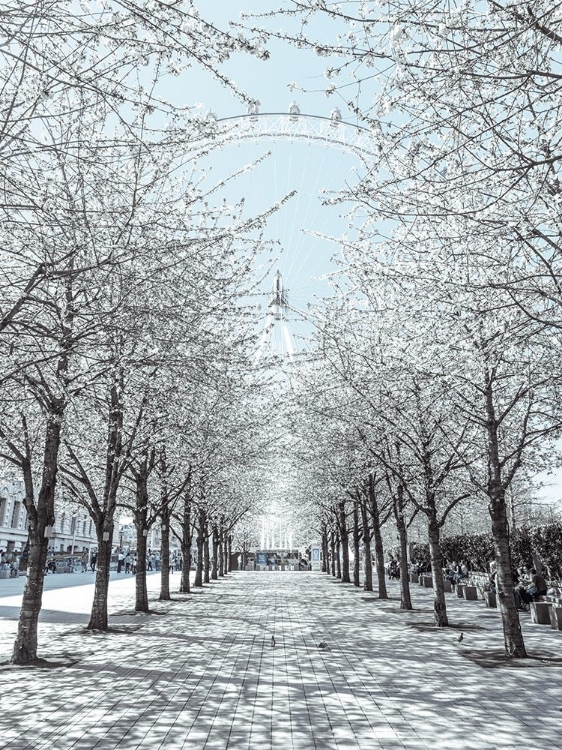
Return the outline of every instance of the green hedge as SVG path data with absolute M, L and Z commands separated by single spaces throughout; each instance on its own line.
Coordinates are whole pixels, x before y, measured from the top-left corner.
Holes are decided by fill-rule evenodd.
M 521 527 L 511 538 L 511 547 L 513 563 L 515 567 L 532 563 L 532 554 L 535 549 L 542 561 L 549 568 L 550 576 L 557 579 L 562 578 L 562 523 L 554 523 L 536 527 Z M 488 571 L 490 562 L 495 559 L 492 534 L 466 534 L 443 538 L 440 545 L 444 563 L 460 563 L 464 561 L 474 570 Z M 414 543 L 410 547 L 413 560 L 429 559 L 429 549 L 427 544 Z
M 562 577 L 562 523 L 553 523 L 546 525 L 532 528 L 528 527 L 520 530 L 515 537 L 513 547 L 514 551 L 519 554 L 519 558 L 525 561 L 531 560 L 531 552 L 533 548 L 537 551 L 543 563 L 548 566 L 551 576 L 558 579 Z
M 489 568 L 489 564 L 494 558 L 494 552 L 493 541 L 491 535 L 485 534 L 466 534 L 441 539 L 441 550 L 444 562 L 460 564 L 465 561 L 469 569 L 487 571 Z

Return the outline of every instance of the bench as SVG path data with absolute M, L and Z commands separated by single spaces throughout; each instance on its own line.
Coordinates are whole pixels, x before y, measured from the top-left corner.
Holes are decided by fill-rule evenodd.
M 479 596 L 478 595 L 478 589 L 476 585 L 468 584 L 463 585 L 463 595 L 466 600 L 478 600 Z
M 550 625 L 552 629 L 562 631 L 562 582 L 552 580 L 547 581 L 549 594 L 530 603 L 531 622 L 542 625 Z M 455 584 L 455 590 L 458 598 L 462 598 L 473 601 L 482 598 L 488 608 L 498 608 L 498 604 L 496 592 L 488 590 L 489 576 L 484 572 L 470 573 L 468 580 Z M 452 591 L 451 582 L 445 578 L 445 591 Z M 425 576 L 420 576 L 420 585 L 426 585 L 424 581 Z
M 551 625 L 550 611 L 551 607 L 551 603 L 547 601 L 533 601 L 530 603 L 531 613 L 531 620 L 533 623 L 540 624 Z
M 488 574 L 484 572 L 472 572 L 469 576 L 469 581 L 470 585 L 475 586 L 478 592 L 478 598 L 485 600 L 485 593 L 489 590 L 490 584 L 490 578 Z
M 497 600 L 496 593 L 491 591 L 484 591 L 484 598 L 486 607 L 491 608 L 497 608 Z
M 546 600 L 556 604 L 562 604 L 562 590 L 559 586 L 555 586 L 551 583 L 548 587 L 548 592 L 545 598 Z
M 551 628 L 557 630 L 562 631 L 562 605 L 551 603 L 550 609 L 549 611 Z

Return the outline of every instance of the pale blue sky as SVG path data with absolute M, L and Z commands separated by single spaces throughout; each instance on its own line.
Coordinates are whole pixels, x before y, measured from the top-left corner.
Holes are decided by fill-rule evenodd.
M 213 184 L 271 150 L 271 156 L 253 172 L 241 178 L 225 191 L 227 199 L 233 201 L 245 196 L 247 215 L 254 214 L 279 200 L 290 191 L 297 190 L 297 195 L 270 221 L 267 237 L 280 242 L 282 253 L 277 267 L 281 270 L 291 303 L 302 309 L 317 296 L 330 292 L 327 284 L 314 279 L 334 269 L 329 257 L 338 251 L 337 245 L 311 237 L 305 232 L 319 232 L 338 237 L 349 227 L 340 214 L 345 210 L 340 207 L 322 207 L 319 198 L 321 190 L 339 191 L 349 181 L 356 182 L 356 169 L 361 167 L 359 159 L 353 155 L 315 143 L 260 140 L 255 143 L 229 144 L 219 153 L 205 158 L 200 165 L 209 170 L 209 184 Z M 269 44 L 270 60 L 261 61 L 246 55 L 235 55 L 222 69 L 242 89 L 261 101 L 261 112 L 286 112 L 291 101 L 297 101 L 303 113 L 329 116 L 334 106 L 339 106 L 345 119 L 349 119 L 341 102 L 322 93 L 326 83 L 324 75 L 327 59 L 305 50 L 298 50 L 282 43 Z M 163 94 L 177 104 L 188 105 L 202 104 L 222 118 L 245 113 L 246 106 L 208 73 L 196 67 L 178 78 L 172 78 Z M 229 20 L 238 21 L 241 11 L 264 11 L 282 4 L 282 0 L 213 0 L 198 4 L 204 17 L 226 30 Z M 287 85 L 292 82 L 305 89 L 317 89 L 314 93 L 291 92 Z M 273 23 L 273 28 L 287 27 L 287 21 L 280 19 Z M 295 333 L 305 330 L 295 323 Z

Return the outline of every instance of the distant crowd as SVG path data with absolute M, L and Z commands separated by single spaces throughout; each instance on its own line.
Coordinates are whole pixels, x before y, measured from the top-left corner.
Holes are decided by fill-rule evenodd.
M 9 571 L 11 577 L 17 577 L 18 575 L 20 560 L 21 559 L 19 554 L 8 552 L 0 549 L 0 570 Z
M 93 573 L 96 569 L 98 557 L 97 550 L 90 553 L 84 552 L 80 557 L 69 555 L 61 561 L 53 557 L 48 558 L 45 570 L 45 574 L 61 572 L 65 572 L 68 567 L 72 573 L 80 569 L 82 573 L 91 570 Z M 125 573 L 135 575 L 137 572 L 138 564 L 136 552 L 118 552 L 117 561 L 117 573 Z M 149 550 L 146 563 L 147 571 L 161 571 L 161 557 L 160 552 Z M 169 572 L 181 571 L 183 567 L 182 555 L 174 551 L 170 557 Z M 70 565 L 69 560 L 73 561 Z
M 118 556 L 117 569 L 118 573 L 124 572 L 125 573 L 136 574 L 137 570 L 137 557 L 136 553 L 126 552 L 127 553 L 120 552 Z M 146 561 L 147 571 L 160 571 L 162 566 L 162 562 L 160 553 L 149 549 Z M 183 567 L 183 562 L 182 555 L 175 551 L 170 557 L 169 572 L 182 571 Z

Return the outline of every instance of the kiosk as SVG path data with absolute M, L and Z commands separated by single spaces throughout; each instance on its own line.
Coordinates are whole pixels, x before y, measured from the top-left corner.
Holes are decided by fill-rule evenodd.
M 313 543 L 311 546 L 311 570 L 320 572 L 322 569 L 322 550 L 321 545 L 317 543 Z

